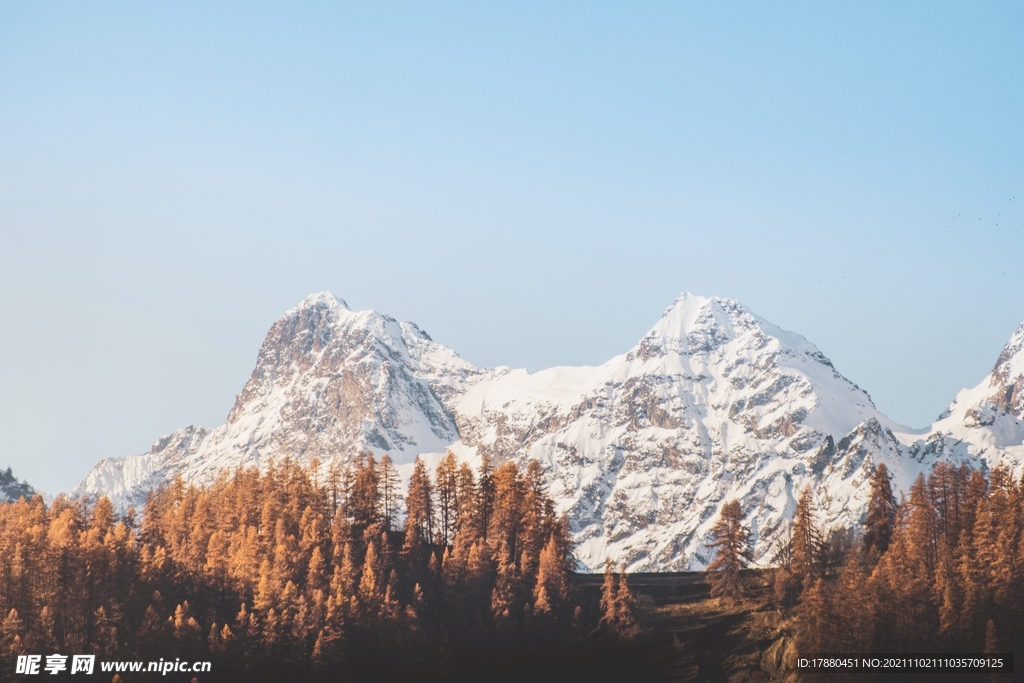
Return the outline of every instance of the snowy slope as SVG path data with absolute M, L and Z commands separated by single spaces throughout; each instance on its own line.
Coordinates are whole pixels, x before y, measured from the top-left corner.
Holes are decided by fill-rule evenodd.
M 989 468 L 1002 463 L 1018 472 L 1024 460 L 1024 359 L 1024 323 L 1022 323 L 1003 349 L 991 373 L 976 387 L 960 391 L 947 409 L 923 436 L 898 434 L 907 447 L 908 456 L 926 463 L 934 463 L 938 458 L 982 463 Z
M 496 370 L 473 376 L 445 403 L 457 420 L 463 442 L 505 458 L 539 458 L 549 470 L 551 491 L 573 518 L 580 560 L 590 569 L 599 569 L 607 555 L 635 569 L 680 570 L 702 566 L 707 560 L 706 537 L 724 501 L 739 496 L 757 537 L 760 555 L 767 553 L 775 533 L 790 516 L 799 490 L 806 482 L 832 493 L 823 511 L 833 523 L 856 523 L 866 500 L 865 478 L 878 458 L 898 460 L 899 446 L 889 430 L 899 427 L 878 413 L 867 394 L 841 376 L 814 345 L 759 318 L 735 301 L 682 295 L 633 349 L 597 368 L 555 368 L 530 375 L 524 371 Z
M 958 396 L 945 417 L 930 429 L 914 431 L 897 425 L 876 410 L 868 394 L 844 378 L 813 344 L 756 316 L 736 301 L 682 294 L 635 347 L 598 367 L 558 367 L 534 373 L 506 368 L 477 369 L 412 325 L 372 311 L 355 312 L 327 293 L 310 296 L 274 324 L 260 350 L 255 369 L 223 426 L 212 430 L 190 427 L 157 441 L 150 453 L 102 461 L 75 490 L 78 494 L 110 494 L 121 507 L 142 503 L 146 491 L 179 474 L 196 483 L 210 482 L 222 470 L 243 465 L 265 466 L 272 458 L 293 457 L 301 462 L 346 460 L 360 450 L 391 454 L 405 472 L 418 453 L 433 461 L 448 448 L 474 463 L 484 451 L 499 461 L 538 459 L 546 466 L 551 494 L 571 517 L 581 564 L 599 570 L 606 557 L 627 562 L 632 570 L 680 570 L 703 567 L 709 559 L 706 541 L 722 503 L 739 497 L 762 561 L 792 513 L 801 487 L 811 485 L 816 494 L 820 518 L 833 525 L 860 522 L 868 496 L 867 478 L 878 462 L 887 462 L 901 490 L 943 458 L 989 467 L 1002 458 L 1022 462 L 1024 395 L 1024 327 L 1014 336 L 986 384 Z

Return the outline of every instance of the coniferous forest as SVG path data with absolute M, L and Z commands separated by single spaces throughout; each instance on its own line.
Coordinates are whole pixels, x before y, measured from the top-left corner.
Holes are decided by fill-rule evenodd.
M 871 480 L 871 495 L 863 535 L 847 530 L 825 534 L 815 526 L 809 490 L 801 496 L 794 521 L 791 543 L 775 579 L 776 598 L 782 606 L 795 609 L 798 627 L 798 649 L 802 652 L 1008 653 L 1022 650 L 1024 639 L 1024 482 L 1014 480 L 1008 468 L 996 467 L 987 476 L 979 471 L 940 462 L 928 477 L 920 476 L 900 503 L 896 501 L 885 465 L 878 465 Z
M 581 612 L 567 578 L 574 568 L 567 521 L 556 517 L 536 462 L 522 472 L 512 462 L 493 469 L 486 460 L 477 473 L 448 453 L 433 473 L 418 459 L 404 495 L 391 459 L 363 455 L 348 468 L 331 468 L 326 477 L 287 461 L 265 471 L 239 470 L 202 489 L 178 481 L 152 494 L 142 514 L 117 515 L 107 499 L 81 502 L 59 497 L 48 508 L 40 497 L 0 506 L 0 653 L 7 664 L 23 653 L 94 653 L 107 659 L 154 660 L 164 657 L 212 661 L 212 680 L 445 680 L 482 672 L 516 671 L 578 651 L 631 626 L 628 584 L 608 599 L 609 619 Z
M 419 459 L 403 492 L 393 462 L 364 454 L 346 468 L 304 468 L 287 460 L 264 471 L 240 469 L 201 489 L 178 480 L 151 495 L 144 510 L 117 515 L 107 499 L 76 501 L 60 496 L 48 507 L 40 496 L 0 505 L 0 655 L 6 664 L 25 653 L 93 653 L 108 660 L 152 661 L 169 657 L 213 662 L 212 672 L 197 680 L 320 680 L 367 681 L 509 679 L 562 668 L 573 675 L 643 674 L 644 680 L 670 680 L 672 653 L 658 652 L 644 609 L 626 576 L 607 567 L 597 599 L 597 578 L 587 580 L 593 605 L 582 598 L 566 519 L 556 517 L 538 462 L 521 471 L 512 462 L 493 469 L 486 459 L 476 472 L 448 453 L 431 473 Z M 756 584 L 767 587 L 753 612 L 771 611 L 776 652 L 801 653 L 1013 652 L 1024 645 L 1024 484 L 999 467 L 987 474 L 942 463 L 897 500 L 884 464 L 875 470 L 864 528 L 823 530 L 816 523 L 811 491 L 801 492 L 788 542 L 778 545 L 773 567 L 751 574 L 750 536 L 738 502 L 726 502 L 708 545 L 716 553 L 706 575 L 710 610 L 737 615 Z M 153 674 L 122 674 L 119 681 L 145 680 Z M 732 680 L 724 669 L 709 680 Z M 7 666 L 0 678 L 14 679 Z M 790 669 L 786 680 L 802 678 Z

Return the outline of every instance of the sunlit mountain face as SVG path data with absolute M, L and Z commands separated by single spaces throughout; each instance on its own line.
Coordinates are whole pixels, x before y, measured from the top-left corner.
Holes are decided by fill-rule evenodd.
M 976 388 L 962 391 L 936 423 L 920 431 L 902 427 L 878 412 L 868 394 L 850 381 L 806 338 L 780 329 L 733 300 L 682 294 L 633 348 L 597 367 L 557 367 L 533 373 L 505 367 L 478 369 L 413 325 L 374 311 L 354 311 L 327 292 L 310 296 L 274 323 L 261 347 L 254 370 L 223 425 L 212 429 L 190 426 L 158 440 L 149 453 L 101 461 L 74 493 L 108 495 L 118 508 L 140 507 L 149 491 L 179 475 L 193 484 L 211 483 L 221 471 L 291 458 L 303 464 L 345 463 L 362 450 L 391 456 L 407 479 L 417 455 L 433 464 L 448 450 L 476 466 L 485 452 L 496 462 L 539 460 L 559 511 L 569 515 L 581 569 L 601 570 L 607 557 L 626 564 L 631 571 L 674 571 L 703 568 L 710 559 L 709 533 L 724 503 L 737 498 L 755 541 L 755 556 L 763 561 L 791 519 L 800 490 L 810 485 L 824 527 L 859 525 L 863 520 L 869 493 L 867 479 L 878 463 L 886 463 L 898 492 L 942 460 L 987 470 L 1001 461 L 1017 468 L 1024 460 L 1024 325 L 1008 343 L 991 374 Z

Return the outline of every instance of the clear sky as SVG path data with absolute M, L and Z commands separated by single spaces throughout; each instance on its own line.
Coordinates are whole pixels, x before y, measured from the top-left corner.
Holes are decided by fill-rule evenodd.
M 597 364 L 632 347 L 681 291 L 737 298 L 766 319 L 809 338 L 891 418 L 914 427 L 930 423 L 961 387 L 979 383 L 1024 315 L 1024 7 L 1016 2 L 682 3 L 65 3 L 0 1 L 0 463 L 49 493 L 71 489 L 100 458 L 146 451 L 157 437 L 189 424 L 220 425 L 252 369 L 262 336 L 277 317 L 312 291 L 329 290 L 349 303 L 413 321 L 473 363 L 540 369 L 558 364 Z

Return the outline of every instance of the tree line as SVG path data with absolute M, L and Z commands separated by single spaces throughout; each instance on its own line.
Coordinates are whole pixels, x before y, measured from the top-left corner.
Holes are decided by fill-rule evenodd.
M 305 468 L 288 459 L 265 470 L 240 469 L 203 488 L 179 479 L 150 495 L 142 514 L 117 515 L 109 499 L 73 500 L 61 495 L 48 507 L 39 496 L 0 507 L 0 655 L 7 662 L 22 653 L 96 653 L 108 659 L 155 660 L 170 657 L 213 660 L 218 680 L 300 680 L 304 679 L 361 680 L 444 677 L 456 668 L 491 667 L 530 652 L 551 651 L 582 639 L 591 631 L 573 596 L 569 577 L 575 566 L 567 519 L 556 515 L 536 460 L 523 470 L 510 461 L 494 469 L 486 457 L 476 472 L 449 452 L 432 472 L 418 458 L 403 496 L 392 459 L 362 453 L 346 467 Z M 614 628 L 631 628 L 627 587 L 613 595 Z

